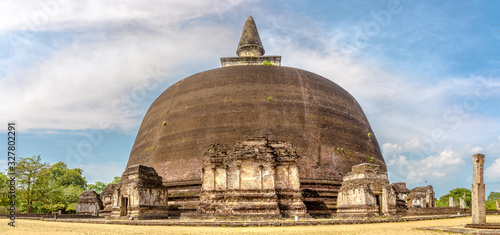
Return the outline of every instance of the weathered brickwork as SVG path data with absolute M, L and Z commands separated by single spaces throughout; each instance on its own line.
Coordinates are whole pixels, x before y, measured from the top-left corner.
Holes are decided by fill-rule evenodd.
M 297 164 L 299 157 L 290 143 L 276 141 L 270 142 L 265 138 L 253 138 L 236 144 L 232 149 L 218 144 L 213 144 L 208 151 L 204 161 L 202 190 L 198 212 L 203 214 L 224 215 L 258 216 L 275 217 L 299 215 L 306 216 L 306 210 L 300 191 L 299 173 Z
M 361 107 L 349 93 L 331 80 L 301 69 L 280 66 L 281 56 L 266 56 L 254 20 L 250 15 L 246 22 L 236 52 L 237 57 L 221 57 L 222 67 L 198 73 L 181 80 L 164 91 L 150 106 L 139 129 L 127 166 L 140 165 L 153 167 L 169 191 L 168 210 L 171 218 L 196 216 L 202 201 L 208 199 L 200 193 L 207 188 L 225 193 L 213 193 L 219 197 L 235 194 L 232 190 L 248 190 L 252 198 L 255 190 L 275 190 L 276 197 L 266 198 L 265 212 L 278 203 L 279 214 L 300 213 L 303 203 L 309 215 L 317 217 L 334 217 L 337 209 L 337 195 L 344 177 L 354 165 L 369 161 L 380 166 L 380 171 L 386 172 L 386 166 L 376 137 Z M 215 142 L 225 146 L 235 146 L 236 142 L 257 136 L 264 136 L 270 140 L 278 140 L 293 144 L 294 150 L 299 157 L 295 164 L 301 167 L 286 165 L 284 160 L 273 168 L 265 159 L 243 160 L 237 167 L 228 163 L 226 168 L 217 167 L 202 173 L 206 148 Z M 288 191 L 291 186 L 283 185 L 285 174 L 289 184 L 299 188 Z M 212 183 L 203 178 L 214 178 Z M 212 211 L 220 210 L 213 207 Z

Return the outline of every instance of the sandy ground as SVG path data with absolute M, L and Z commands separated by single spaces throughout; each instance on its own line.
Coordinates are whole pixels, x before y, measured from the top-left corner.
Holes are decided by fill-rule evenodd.
M 461 218 L 409 222 L 387 223 L 352 225 L 307 226 L 277 227 L 196 227 L 172 226 L 145 226 L 123 225 L 90 224 L 76 223 L 54 222 L 45 221 L 29 220 L 17 219 L 15 229 L 6 224 L 10 221 L 5 219 L 0 219 L 0 234 L 20 234 L 24 235 L 33 234 L 117 234 L 142 234 L 146 235 L 163 234 L 215 234 L 219 235 L 228 234 L 444 234 L 440 232 L 424 231 L 413 229 L 417 227 L 438 226 L 446 226 L 463 225 L 471 222 L 471 217 L 465 217 Z M 487 222 L 493 222 L 500 223 L 500 216 L 487 216 Z

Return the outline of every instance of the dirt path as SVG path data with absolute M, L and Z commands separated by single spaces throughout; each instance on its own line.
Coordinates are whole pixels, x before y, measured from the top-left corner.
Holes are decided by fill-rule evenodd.
M 21 235 L 38 234 L 103 234 L 142 234 L 146 235 L 165 234 L 215 234 L 219 235 L 228 234 L 320 234 L 444 234 L 438 232 L 424 231 L 413 229 L 416 227 L 461 225 L 472 222 L 470 217 L 461 218 L 408 222 L 347 225 L 311 226 L 275 227 L 194 227 L 172 226 L 144 226 L 122 225 L 89 224 L 77 223 L 54 222 L 31 220 L 16 220 L 16 229 L 8 226 L 8 220 L 4 219 L 0 219 L 0 234 L 17 234 Z M 500 223 L 500 216 L 487 216 L 487 222 L 493 222 Z

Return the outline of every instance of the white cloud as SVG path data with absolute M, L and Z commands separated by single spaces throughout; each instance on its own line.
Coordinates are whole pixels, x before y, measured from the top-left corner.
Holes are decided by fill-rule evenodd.
M 397 144 L 387 143 L 386 143 L 382 145 L 381 148 L 383 155 L 387 157 L 388 156 L 396 155 L 400 154 L 403 150 L 403 148 Z
M 485 149 L 489 152 L 495 154 L 500 154 L 500 143 L 492 143 Z
M 477 146 L 472 148 L 471 149 L 469 153 L 470 154 L 475 154 L 483 152 L 484 149 L 481 147 Z
M 394 174 L 399 178 L 405 178 L 408 183 L 412 184 L 430 180 L 439 181 L 447 181 L 446 177 L 454 174 L 462 170 L 463 166 L 465 166 L 465 159 L 469 158 L 471 150 L 477 149 L 477 147 L 463 146 L 454 148 L 450 146 L 435 154 L 427 155 L 416 154 L 412 152 L 405 152 L 401 155 L 397 156 L 393 156 L 388 159 L 386 159 L 389 172 L 389 174 Z
M 0 31 L 32 30 L 36 31 L 45 30 L 53 30 L 83 28 L 91 27 L 98 28 L 110 24 L 119 24 L 135 22 L 139 22 L 157 30 L 170 30 L 178 28 L 187 20 L 194 19 L 203 15 L 212 14 L 221 14 L 243 3 L 247 4 L 253 1 L 231 0 L 208 1 L 196 0 L 189 1 L 177 0 L 161 1 L 157 0 L 145 1 L 132 0 L 118 1 L 101 1 L 97 0 L 83 1 L 59 0 L 38 1 L 28 0 L 23 0 L 19 1 L 2 1 L 0 4 Z
M 85 3 L 54 1 L 54 15 L 48 20 L 41 21 L 37 30 L 82 30 L 82 34 L 77 36 L 68 44 L 52 50 L 41 59 L 31 59 L 29 67 L 8 71 L 5 77 L 0 80 L 0 121 L 15 120 L 23 125 L 24 130 L 45 129 L 60 129 L 73 130 L 106 128 L 110 125 L 126 130 L 137 127 L 143 114 L 154 97 L 149 97 L 148 93 L 161 91 L 183 77 L 173 77 L 174 74 L 184 74 L 187 65 L 206 65 L 218 60 L 221 52 L 231 45 L 219 43 L 234 34 L 228 28 L 206 21 L 190 24 L 190 20 L 203 15 L 222 14 L 244 1 L 185 1 L 153 2 L 129 1 L 118 3 L 95 1 Z M 22 1 L 14 3 L 20 6 L 21 15 L 31 15 L 47 8 L 44 3 L 36 4 L 32 1 Z M 23 29 L 21 20 L 10 20 L 1 21 L 0 31 Z
M 411 139 L 404 144 L 404 149 L 406 152 L 417 151 L 421 146 L 421 139 L 417 137 L 415 137 Z
M 500 181 L 500 158 L 497 158 L 492 165 L 486 168 L 485 171 L 485 175 L 486 179 L 492 182 L 496 182 Z

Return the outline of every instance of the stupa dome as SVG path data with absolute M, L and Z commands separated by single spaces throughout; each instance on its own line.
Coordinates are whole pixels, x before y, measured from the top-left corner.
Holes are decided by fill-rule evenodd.
M 263 137 L 292 143 L 301 157 L 300 172 L 302 178 L 332 179 L 340 180 L 354 165 L 370 161 L 370 157 L 386 171 L 385 165 L 378 143 L 366 117 L 356 100 L 345 90 L 330 80 L 313 73 L 299 69 L 279 66 L 250 65 L 246 66 L 230 66 L 202 72 L 183 79 L 164 91 L 151 105 L 142 122 L 129 159 L 128 166 L 139 164 L 154 167 L 164 181 L 194 180 L 200 178 L 204 154 L 211 144 L 217 143 L 232 146 L 237 142 L 248 138 Z
M 237 51 L 238 57 L 221 57 L 222 67 L 198 73 L 181 80 L 168 88 L 152 103 L 145 116 L 140 127 L 128 161 L 127 168 L 137 164 L 153 167 L 171 192 L 179 192 L 181 196 L 169 198 L 169 202 L 185 211 L 196 211 L 202 179 L 203 160 L 211 145 L 216 144 L 231 146 L 247 139 L 264 137 L 271 141 L 285 142 L 291 144 L 299 157 L 298 166 L 300 185 L 308 213 L 329 215 L 334 212 L 337 195 L 343 176 L 350 172 L 352 166 L 363 163 L 372 163 L 380 165 L 380 171 L 387 172 L 386 166 L 376 138 L 362 109 L 352 95 L 331 80 L 301 69 L 281 66 L 281 56 L 264 56 L 264 49 L 251 15 L 245 25 Z

